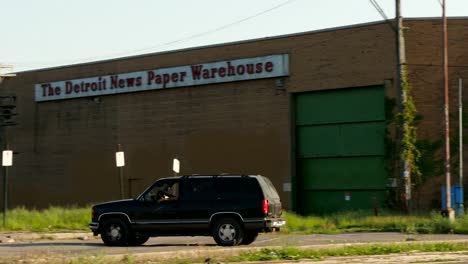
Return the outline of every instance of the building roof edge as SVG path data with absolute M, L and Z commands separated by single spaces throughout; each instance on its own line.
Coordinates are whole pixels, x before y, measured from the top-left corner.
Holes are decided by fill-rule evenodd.
M 13 73 L 20 73 L 39 72 L 59 69 L 76 67 L 96 64 L 113 62 L 131 59 L 136 59 L 144 57 L 183 52 L 225 46 L 243 44 L 252 42 L 265 41 L 313 34 L 317 34 L 327 32 L 350 29 L 362 27 L 365 27 L 382 24 L 393 21 L 395 19 L 391 19 L 387 20 L 382 20 L 335 27 L 287 34 L 250 39 L 228 42 L 211 44 L 199 46 L 170 50 L 161 51 L 149 53 L 107 59 L 92 61 L 75 63 L 71 64 L 56 66 L 41 68 L 15 72 Z M 434 20 L 441 19 L 441 17 L 419 17 L 417 18 L 403 18 L 407 21 L 415 21 Z M 468 20 L 468 17 L 448 17 L 448 19 L 464 19 Z

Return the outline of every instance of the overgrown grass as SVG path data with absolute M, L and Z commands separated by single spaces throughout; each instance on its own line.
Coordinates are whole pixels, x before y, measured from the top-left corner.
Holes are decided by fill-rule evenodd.
M 86 256 L 74 257 L 68 260 L 67 263 L 76 264 L 86 264 L 90 263 L 107 264 L 123 263 L 128 264 L 153 263 L 168 264 L 210 263 L 229 263 L 253 261 L 294 261 L 307 259 L 318 260 L 328 257 L 353 256 L 383 255 L 390 254 L 424 252 L 443 252 L 464 251 L 468 250 L 468 246 L 467 242 L 453 243 L 439 242 L 441 243 L 412 243 L 390 244 L 366 245 L 358 245 L 342 246 L 313 249 L 301 249 L 292 247 L 276 248 L 264 248 L 240 253 L 235 255 L 227 256 L 223 254 L 214 255 L 208 252 L 206 257 L 200 256 L 188 259 L 186 258 L 178 258 L 176 253 L 173 257 L 167 258 L 156 258 L 149 256 L 140 256 L 126 255 L 121 258 L 107 258 L 103 255 L 97 256 Z M 58 262 L 52 260 L 47 263 L 64 263 L 62 261 Z
M 293 213 L 285 212 L 283 216 L 286 218 L 286 226 L 280 230 L 284 233 L 301 233 L 305 234 L 320 233 L 334 233 L 368 231 L 385 232 L 426 233 L 446 233 L 468 234 L 468 215 L 461 217 L 457 217 L 455 222 L 451 223 L 445 218 L 436 213 L 412 215 L 412 216 L 403 215 L 393 212 L 381 212 L 378 216 L 374 216 L 372 211 L 354 211 L 321 216 L 309 216 L 305 217 L 297 215 Z M 91 211 L 90 207 L 49 207 L 48 209 L 40 210 L 33 210 L 22 208 L 18 208 L 8 211 L 7 216 L 7 224 L 5 228 L 0 224 L 0 231 L 24 231 L 47 232 L 57 232 L 66 230 L 89 231 L 88 226 Z M 0 213 L 0 222 L 3 216 Z
M 388 232 L 423 233 L 428 234 L 445 233 L 468 234 L 468 215 L 457 217 L 455 223 L 450 223 L 448 219 L 435 212 L 429 214 L 411 215 L 413 216 L 402 215 L 390 212 L 383 212 L 378 216 L 374 216 L 372 211 L 354 211 L 322 216 L 309 216 L 305 217 L 287 212 L 283 214 L 287 221 L 286 225 L 281 231 L 288 233 L 304 233 L 308 234 L 315 233 L 329 233 L 352 232 L 365 231 Z
M 453 243 L 417 243 L 415 244 L 393 244 L 371 245 L 358 245 L 335 248 L 311 249 L 285 248 L 276 249 L 270 248 L 264 248 L 257 252 L 242 253 L 238 256 L 232 257 L 227 260 L 227 262 L 254 261 L 289 260 L 310 259 L 320 259 L 324 257 L 335 256 L 352 256 L 375 255 L 381 255 L 397 253 L 416 252 L 446 252 L 468 250 L 468 244 L 464 243 L 455 244 Z
M 67 230 L 85 230 L 89 231 L 88 226 L 91 215 L 91 209 L 87 208 L 69 207 L 70 208 L 56 207 L 50 207 L 47 209 L 37 210 L 26 209 L 22 207 L 7 211 L 6 226 L 0 225 L 0 231 L 24 231 L 47 232 L 53 232 Z M 3 214 L 1 214 L 1 221 L 3 218 Z

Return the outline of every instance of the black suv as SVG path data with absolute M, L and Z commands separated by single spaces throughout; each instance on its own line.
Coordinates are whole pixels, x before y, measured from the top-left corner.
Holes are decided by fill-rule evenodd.
M 225 246 L 244 245 L 252 243 L 257 237 L 259 232 L 270 232 L 278 229 L 285 224 L 285 220 L 280 218 L 282 211 L 281 201 L 275 188 L 269 179 L 263 176 L 257 175 L 194 175 L 159 179 L 135 199 L 115 201 L 94 205 L 92 209 L 92 220 L 89 225 L 95 236 L 99 233 L 106 246 L 135 246 L 143 244 L 152 236 L 212 236 L 218 245 Z

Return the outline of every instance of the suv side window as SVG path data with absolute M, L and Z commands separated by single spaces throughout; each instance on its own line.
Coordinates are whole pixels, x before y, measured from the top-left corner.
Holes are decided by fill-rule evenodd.
M 143 199 L 143 201 L 147 201 L 151 202 L 152 201 L 156 202 L 169 201 L 177 200 L 178 199 L 179 187 L 179 181 L 171 180 L 163 180 L 156 182 L 156 184 L 144 194 Z
M 224 177 L 219 177 L 217 181 L 217 186 L 218 194 L 219 198 L 224 199 L 257 199 L 259 200 L 262 199 L 262 193 L 259 185 L 256 179 L 247 177 L 232 177 L 226 176 Z
M 215 192 L 214 182 L 212 177 L 201 177 L 199 178 L 189 178 L 184 181 L 183 199 L 186 200 L 198 201 L 207 200 L 213 199 Z

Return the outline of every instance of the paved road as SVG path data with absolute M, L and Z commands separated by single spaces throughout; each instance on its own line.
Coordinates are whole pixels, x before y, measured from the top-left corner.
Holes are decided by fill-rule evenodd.
M 397 242 L 412 241 L 419 241 L 468 240 L 468 235 L 412 235 L 396 233 L 351 233 L 347 234 L 327 235 L 294 235 L 272 234 L 260 235 L 256 242 L 249 246 L 235 247 L 220 247 L 216 245 L 211 237 L 162 237 L 152 238 L 142 246 L 136 247 L 106 247 L 99 238 L 91 238 L 88 240 L 81 240 L 77 239 L 69 240 L 43 240 L 21 241 L 13 243 L 6 243 L 0 244 L 0 259 L 11 258 L 17 259 L 30 258 L 36 256 L 49 256 L 53 255 L 64 256 L 90 255 L 120 256 L 128 254 L 135 255 L 148 255 L 167 258 L 177 257 L 181 258 L 199 256 L 206 253 L 214 255 L 224 254 L 227 255 L 236 254 L 239 252 L 260 247 L 285 246 L 297 247 L 306 246 L 328 246 L 332 244 L 357 243 Z

